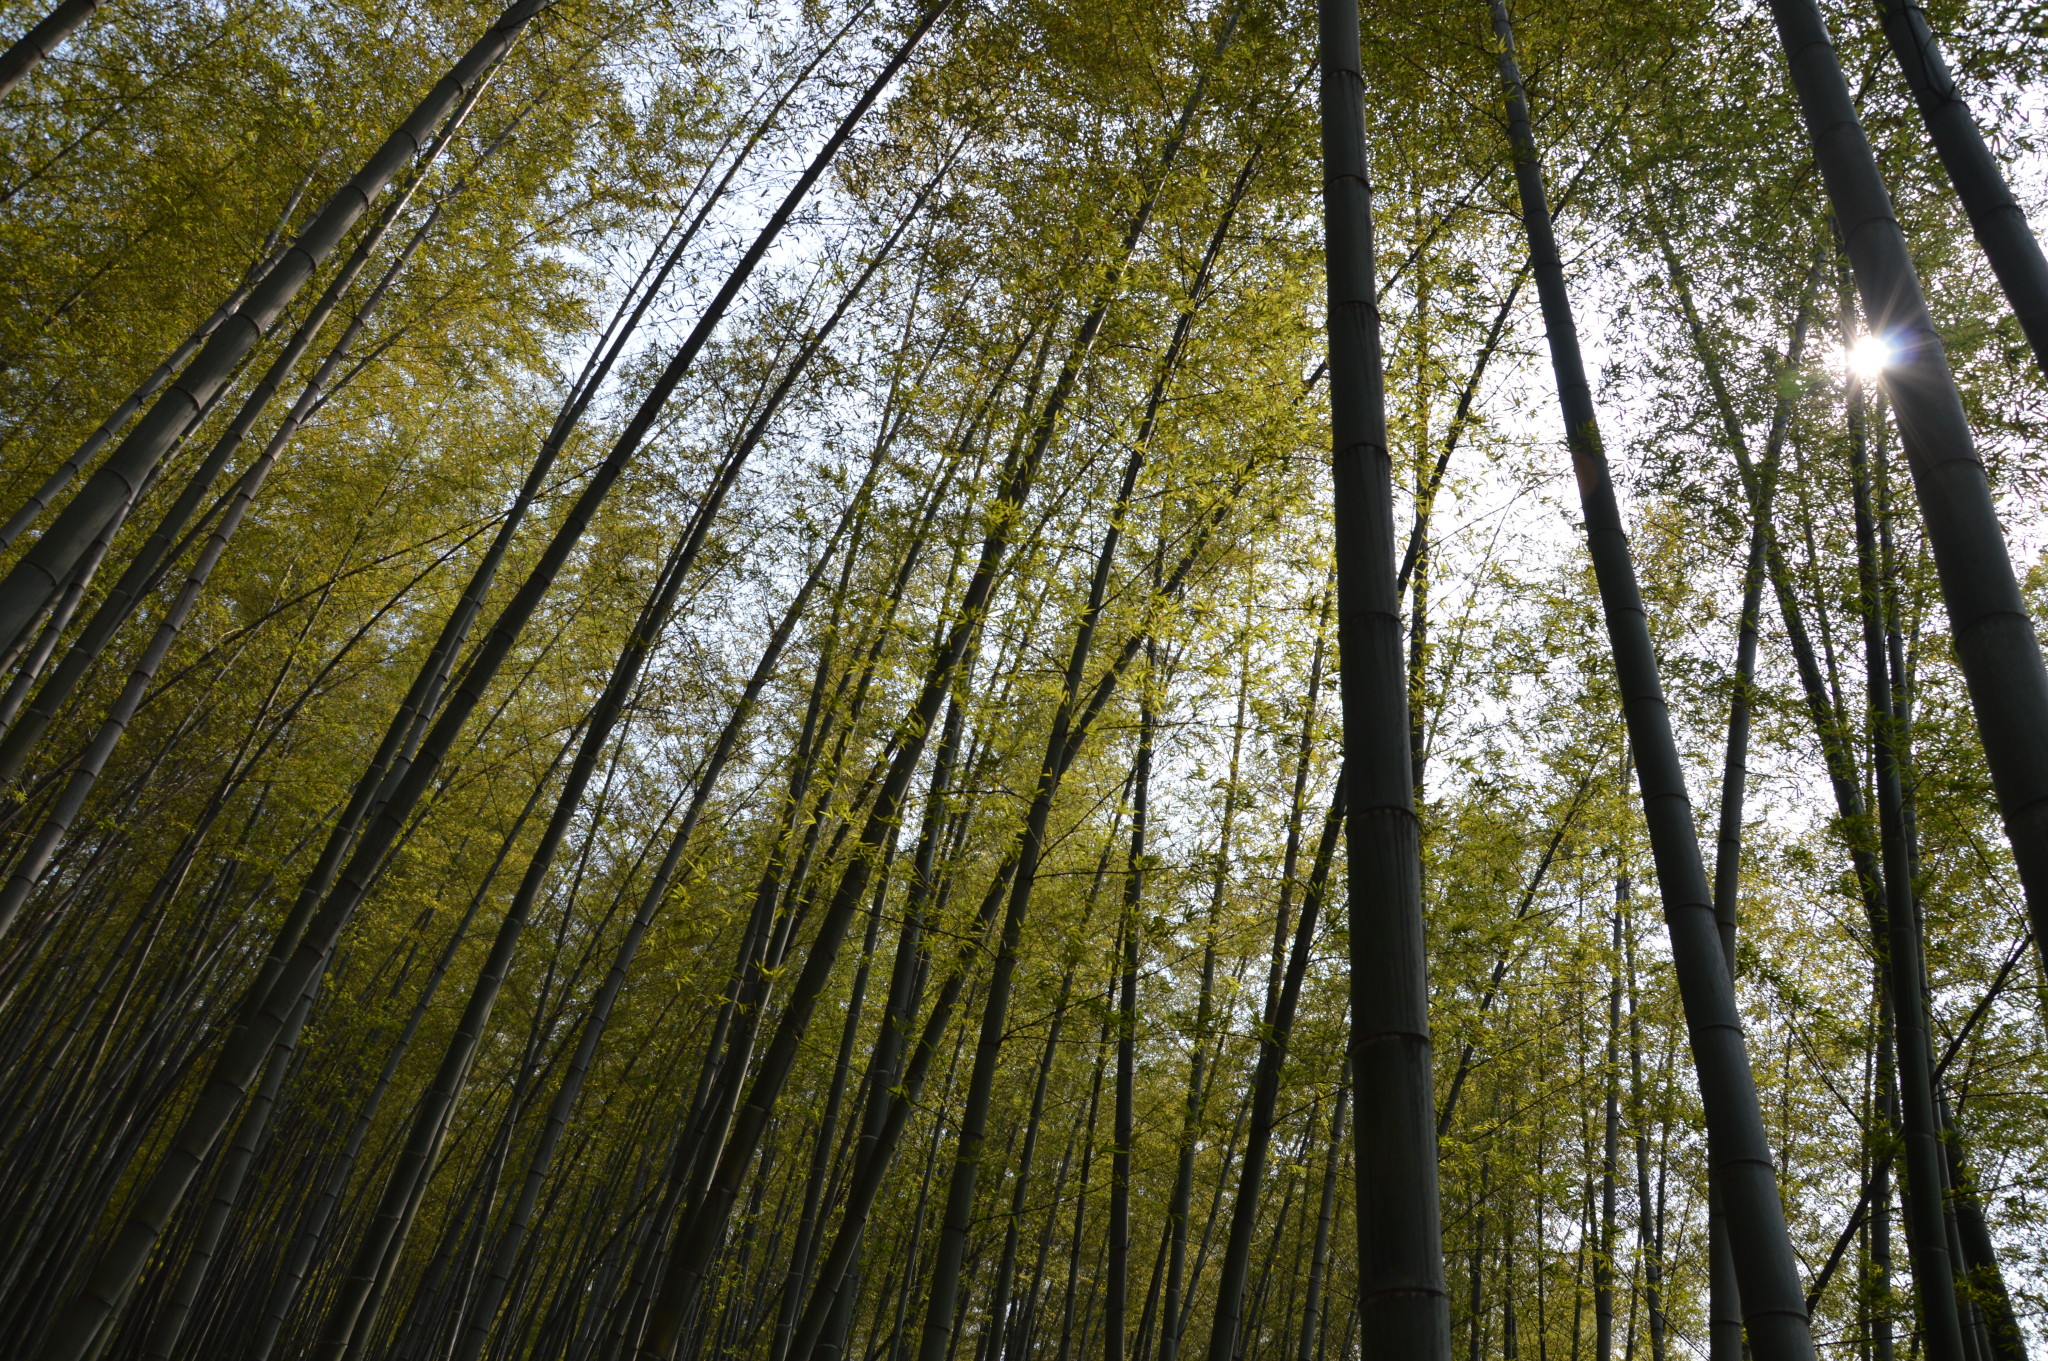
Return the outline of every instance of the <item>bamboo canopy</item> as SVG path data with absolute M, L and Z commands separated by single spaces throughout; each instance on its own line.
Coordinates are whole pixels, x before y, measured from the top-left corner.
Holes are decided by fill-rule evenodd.
M 2048 289 L 2038 125 L 2048 40 L 2032 12 L 1982 3 L 1235 0 L 400 3 L 66 2 L 0 14 L 0 1141 L 0 1354 L 38 1361 L 1453 1361 L 2017 1360 L 2048 1354 L 2048 537 Z

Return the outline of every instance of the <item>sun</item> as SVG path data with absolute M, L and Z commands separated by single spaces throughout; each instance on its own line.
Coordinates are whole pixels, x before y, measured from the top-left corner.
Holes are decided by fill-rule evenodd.
M 1858 337 L 1842 350 L 1841 361 L 1845 370 L 1866 384 L 1878 380 L 1894 357 L 1894 347 L 1885 336 L 1875 333 L 1867 333 Z

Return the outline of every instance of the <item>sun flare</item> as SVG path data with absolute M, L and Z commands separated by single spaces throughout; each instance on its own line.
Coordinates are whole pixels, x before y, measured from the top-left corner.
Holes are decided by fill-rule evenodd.
M 1842 350 L 1841 360 L 1844 370 L 1865 383 L 1871 383 L 1882 377 L 1884 371 L 1894 358 L 1894 351 L 1890 341 L 1880 334 L 1867 333 L 1858 337 Z

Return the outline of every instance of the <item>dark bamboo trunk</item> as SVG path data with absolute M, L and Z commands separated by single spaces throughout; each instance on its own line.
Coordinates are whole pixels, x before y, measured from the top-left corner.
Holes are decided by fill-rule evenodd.
M 988 1322 L 981 1351 L 983 1361 L 1003 1361 L 1013 1329 L 1012 1309 L 1015 1273 L 1024 1219 L 1028 1209 L 1036 1152 L 1046 1107 L 1052 1071 L 1072 995 L 1075 968 L 1070 964 L 1063 974 L 1034 1081 L 1032 1099 L 1012 1177 L 1011 1200 L 1004 1231 L 1004 1240 L 988 1310 Z M 1026 1291 L 1026 1299 L 1034 1298 L 1038 1283 L 1034 1280 Z M 1084 916 L 1081 929 L 1084 935 L 1093 912 Z M 842 1301 L 850 1299 L 850 1292 L 842 1290 Z
M 1637 1239 L 1651 1361 L 1666 1361 L 1666 1320 L 1663 1301 L 1662 1245 L 1658 1206 L 1661 1198 L 1653 1198 L 1650 1167 L 1648 1094 L 1643 1073 L 1641 1003 L 1637 978 L 1633 924 L 1623 945 L 1628 982 L 1631 1120 L 1635 1166 Z
M 1944 1146 L 1960 1250 L 1960 1263 L 1971 1298 L 1982 1315 L 1988 1361 L 2027 1361 L 2028 1353 L 2023 1332 L 1986 1222 L 1979 1185 L 1969 1164 L 1946 1096 L 1937 1089 L 1938 1113 L 1945 1130 Z
M 99 0 L 65 0 L 0 55 L 0 97 L 6 94 L 92 16 L 99 6 Z
M 1116 1073 L 1107 1251 L 1108 1277 L 1105 1287 L 1104 1361 L 1122 1361 L 1125 1352 L 1130 1264 L 1130 1176 L 1135 1127 L 1137 997 L 1141 950 L 1141 933 L 1155 718 L 1148 696 L 1142 703 L 1139 742 L 1131 783 L 1132 822 L 1119 927 L 1116 1036 Z
M 1982 250 L 2008 300 L 2040 368 L 2048 374 L 2048 263 L 2021 207 L 2016 203 L 2002 168 L 1977 125 L 1954 80 L 1918 0 L 1881 0 L 1883 27 L 1892 52 L 1927 131 Z
M 1392 470 L 1387 446 L 1357 8 L 1348 0 L 1322 0 L 1319 6 L 1322 134 L 1339 648 L 1344 738 L 1351 953 L 1351 1060 L 1358 1101 L 1355 1134 L 1360 1337 L 1363 1361 L 1448 1361 L 1451 1342 L 1440 1228 L 1427 970 L 1422 923 L 1420 833 L 1414 809 L 1392 510 Z
M 1622 929 L 1619 906 L 1628 896 L 1628 880 L 1622 875 L 1616 885 L 1617 910 L 1610 923 L 1612 935 L 1607 1025 L 1603 1067 L 1604 1117 L 1600 1167 L 1598 1221 L 1592 1266 L 1595 1325 L 1594 1361 L 1612 1361 L 1615 1316 L 1614 1297 L 1614 1267 L 1617 1238 L 1617 1187 L 1620 1125 L 1618 1048 L 1621 1019 L 1621 977 Z
M 1744 810 L 1761 598 L 1766 574 L 1769 503 L 1775 479 L 1769 478 L 1759 490 L 1746 562 L 1721 785 L 1714 870 L 1714 906 L 1724 959 L 1732 981 L 1735 977 Z M 1742 1315 L 1727 1220 L 1716 1193 L 1710 1187 L 1708 1217 L 1709 1243 L 1709 1361 L 1742 1361 Z M 1781 428 L 1790 404 L 1782 397 L 1774 430 Z
M 1722 1172 L 1723 1203 L 1729 1214 L 1749 1344 L 1760 1361 L 1811 1361 L 1813 1345 L 1737 1008 L 1661 683 L 1657 659 L 1607 464 L 1543 186 L 1542 175 L 1505 5 L 1494 0 L 1492 11 L 1524 226 L 1528 237 L 1568 441 L 1579 485 L 1589 544 L 1620 687 L 1708 1129 L 1711 1164 Z

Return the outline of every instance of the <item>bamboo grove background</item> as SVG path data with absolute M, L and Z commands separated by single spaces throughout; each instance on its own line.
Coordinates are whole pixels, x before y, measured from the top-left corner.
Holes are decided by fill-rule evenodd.
M 1280 2 L 954 5 L 906 55 L 907 7 L 561 0 L 538 12 L 253 346 L 6 672 L 5 932 L 0 947 L 0 1350 L 13 1357 L 769 1357 L 1345 1361 L 1358 1346 L 1350 1113 L 1378 1099 L 1347 1072 L 1343 844 L 1326 830 L 1338 765 L 1314 13 Z M 1774 461 L 1780 567 L 1763 586 L 1742 843 L 1737 988 L 1792 1239 L 1827 1355 L 1925 1355 L 1895 1181 L 1889 1012 L 1851 849 L 1870 846 L 1876 794 L 1864 627 L 1876 619 L 1909 702 L 1914 871 L 1951 1157 L 1998 1264 L 1964 1294 L 1967 1354 L 1998 1361 L 2048 1345 L 2048 1170 L 2042 973 L 1886 405 L 1849 392 L 1853 299 L 1767 12 L 1719 0 L 1531 0 L 1513 12 L 1519 53 L 1703 840 L 1713 846 L 1754 502 L 1734 457 Z M 1461 1 L 1367 7 L 1364 75 L 1424 868 L 1446 1279 L 1456 1353 L 1476 1360 L 1709 1354 L 1704 1130 L 1521 234 L 1489 14 Z M 317 210 L 490 24 L 488 10 L 444 0 L 105 5 L 0 102 L 0 492 L 11 514 Z M 405 806 L 313 986 L 119 1294 L 79 1333 L 72 1314 L 194 1112 L 332 835 L 501 528 L 519 514 L 463 649 L 477 652 L 636 416 L 646 433 Z M 1966 398 L 2035 618 L 2047 612 L 2042 379 L 1930 151 L 1868 3 L 1827 15 Z M 1953 3 L 1928 15 L 2025 196 L 2036 164 L 2045 20 L 2032 7 Z M 874 98 L 651 417 L 642 401 L 863 92 Z M 707 1229 L 723 1117 L 788 1032 L 787 1072 Z M 358 275 L 240 440 L 220 438 L 359 246 Z M 820 1296 L 864 1157 L 896 1139 L 850 1270 Z M 216 447 L 223 469 L 153 550 L 160 524 Z M 1858 573 L 1858 479 L 1883 543 L 1879 572 Z M 1285 1055 L 1263 1119 L 1255 1079 L 1263 1047 Z M 974 1113 L 976 1048 L 997 1046 L 983 1112 Z M 1244 1199 L 1248 1148 L 1264 1143 L 1260 1195 Z M 10 2 L 0 32 L 24 34 L 42 13 Z M 80 649 L 109 601 L 122 627 Z

